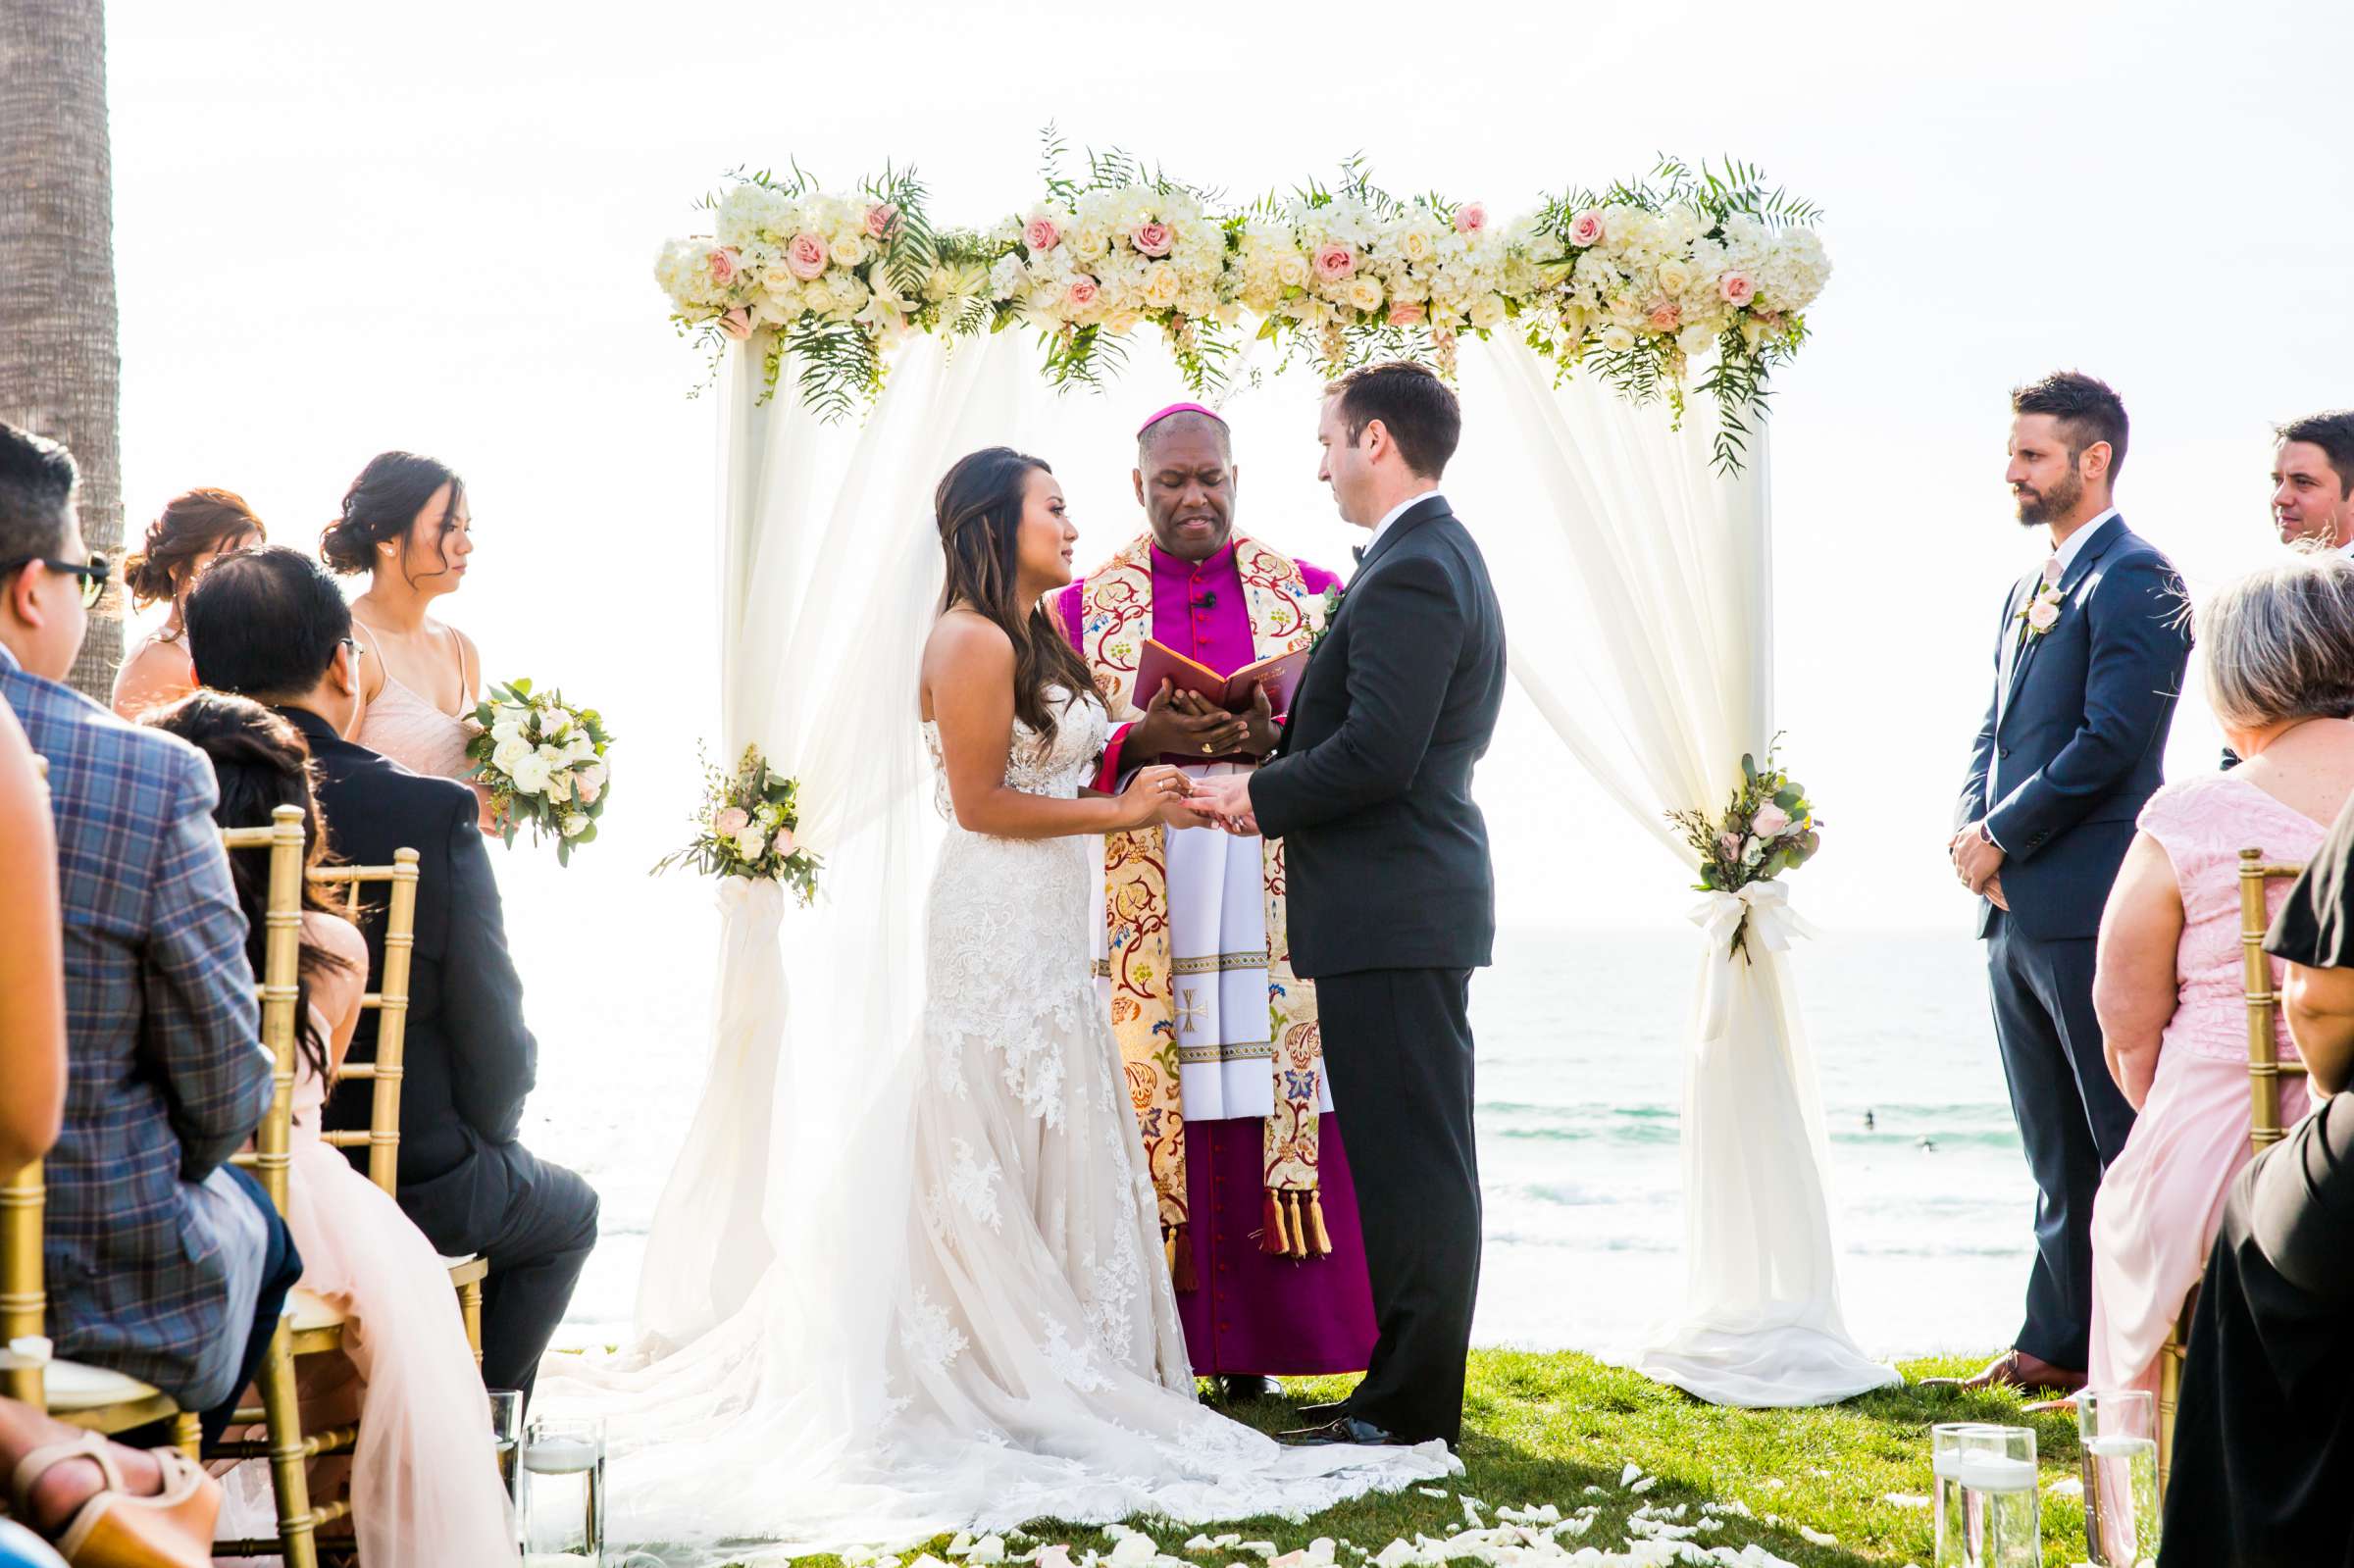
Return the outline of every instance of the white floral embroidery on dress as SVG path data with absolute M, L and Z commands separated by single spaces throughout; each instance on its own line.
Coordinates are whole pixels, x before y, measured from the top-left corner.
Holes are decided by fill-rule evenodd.
M 1002 1231 L 1002 1216 L 999 1210 L 997 1186 L 1000 1176 L 1000 1164 L 993 1158 L 985 1162 L 977 1158 L 969 1141 L 959 1137 L 949 1142 L 953 1160 L 947 1183 L 947 1190 L 969 1214 L 995 1231 Z
M 901 1346 L 910 1358 L 936 1373 L 944 1371 L 970 1344 L 966 1336 L 951 1324 L 946 1308 L 932 1302 L 926 1290 L 918 1287 L 911 1302 L 904 1306 L 900 1337 Z
M 1050 1313 L 1040 1313 L 1040 1320 L 1047 1331 L 1042 1349 L 1049 1364 L 1058 1378 L 1072 1390 L 1082 1392 L 1098 1392 L 1111 1388 L 1110 1380 L 1097 1363 L 1087 1343 L 1074 1344 L 1068 1339 L 1063 1325 Z

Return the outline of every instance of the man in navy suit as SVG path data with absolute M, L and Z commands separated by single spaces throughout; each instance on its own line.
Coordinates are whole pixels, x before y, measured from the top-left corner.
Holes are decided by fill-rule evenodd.
M 2023 1323 L 2011 1348 L 1969 1382 L 2073 1391 L 2083 1387 L 2090 1315 L 2090 1215 L 2102 1173 L 2130 1134 L 2134 1114 L 2107 1070 L 2092 999 L 2095 941 L 2104 905 L 2143 805 L 2162 784 L 2162 757 L 2188 652 L 2178 579 L 2167 557 L 2128 530 L 2110 499 L 2126 451 L 2127 417 L 2115 391 L 2093 378 L 2066 371 L 2016 389 L 2008 474 L 2021 524 L 2037 531 L 2049 555 L 2009 592 L 1998 631 L 1993 697 L 1973 744 L 1948 847 L 1958 879 L 1980 900 L 1978 932 L 1986 939 L 1996 1032 L 2016 1119 L 2038 1189 L 2036 1246 Z

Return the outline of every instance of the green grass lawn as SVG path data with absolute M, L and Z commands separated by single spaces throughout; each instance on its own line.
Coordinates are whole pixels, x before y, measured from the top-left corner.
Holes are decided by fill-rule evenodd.
M 1921 1388 L 1919 1379 L 1975 1370 L 1984 1356 L 1905 1362 L 1906 1385 L 1825 1408 L 1761 1411 L 1717 1407 L 1574 1352 L 1485 1350 L 1472 1354 L 1461 1457 L 1467 1470 L 1435 1498 L 1416 1491 L 1360 1498 L 1296 1526 L 1267 1518 L 1219 1524 L 1201 1533 L 1273 1542 L 1281 1552 L 1328 1536 L 1375 1552 L 1391 1541 L 1422 1534 L 1442 1539 L 1466 1527 L 1458 1492 L 1482 1499 L 1492 1526 L 1498 1507 L 1556 1504 L 1565 1516 L 1598 1504 L 1601 1516 L 1571 1546 L 1625 1550 L 1625 1519 L 1639 1508 L 1689 1504 L 1684 1523 L 1697 1522 L 1703 1503 L 1739 1501 L 1753 1512 L 1697 1539 L 1705 1546 L 1757 1544 L 1804 1568 L 1926 1565 L 1931 1562 L 1929 1427 L 1945 1421 L 1987 1420 L 2034 1426 L 2045 1485 L 2076 1475 L 2077 1445 L 2073 1418 L 2065 1413 L 2023 1417 L 2017 1394 Z M 2047 1493 L 2044 1500 L 2045 1562 L 2066 1567 L 2084 1557 L 2080 1501 Z M 1028 1530 L 1037 1539 L 1108 1553 L 1114 1543 L 1101 1532 L 1040 1521 Z M 1296 1425 L 1291 1399 L 1237 1406 L 1231 1413 L 1269 1432 Z M 1288 1381 L 1299 1402 L 1340 1397 L 1353 1378 Z M 1141 1519 L 1131 1522 L 1176 1555 L 1197 1530 Z M 1629 1462 L 1659 1481 L 1640 1496 L 1619 1489 Z M 1221 1568 L 1240 1553 L 1202 1554 L 1205 1568 Z

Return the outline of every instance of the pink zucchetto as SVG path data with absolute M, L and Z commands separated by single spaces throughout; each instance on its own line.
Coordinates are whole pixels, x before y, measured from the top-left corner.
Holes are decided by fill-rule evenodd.
M 1151 415 L 1138 429 L 1137 434 L 1141 436 L 1153 426 L 1168 418 L 1183 413 L 1190 413 L 1202 415 L 1223 426 L 1227 423 L 1215 410 L 1197 402 L 1185 401 L 1167 406 Z

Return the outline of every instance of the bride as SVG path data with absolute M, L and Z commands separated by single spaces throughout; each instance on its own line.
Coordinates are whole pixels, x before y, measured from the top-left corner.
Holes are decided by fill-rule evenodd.
M 552 1357 L 540 1383 L 542 1406 L 608 1417 L 616 1539 L 660 1547 L 672 1562 L 752 1561 L 858 1543 L 898 1544 L 958 1529 L 1002 1530 L 1039 1517 L 1097 1524 L 1147 1513 L 1185 1523 L 1314 1512 L 1356 1495 L 1460 1471 L 1444 1446 L 1287 1448 L 1198 1404 L 1119 1053 L 1092 985 L 1089 935 L 1098 916 L 1101 833 L 1152 823 L 1198 825 L 1177 769 L 1149 767 L 1116 798 L 1084 791 L 1109 728 L 1103 706 L 1042 601 L 1071 578 L 1072 528 L 1060 484 L 1041 460 L 993 446 L 956 462 L 934 497 L 947 582 L 921 666 L 919 705 L 947 835 L 929 885 L 921 1023 L 905 1082 L 877 1095 L 824 1194 L 804 1194 L 798 1233 L 738 1311 L 680 1348 L 657 1341 L 613 1362 Z

